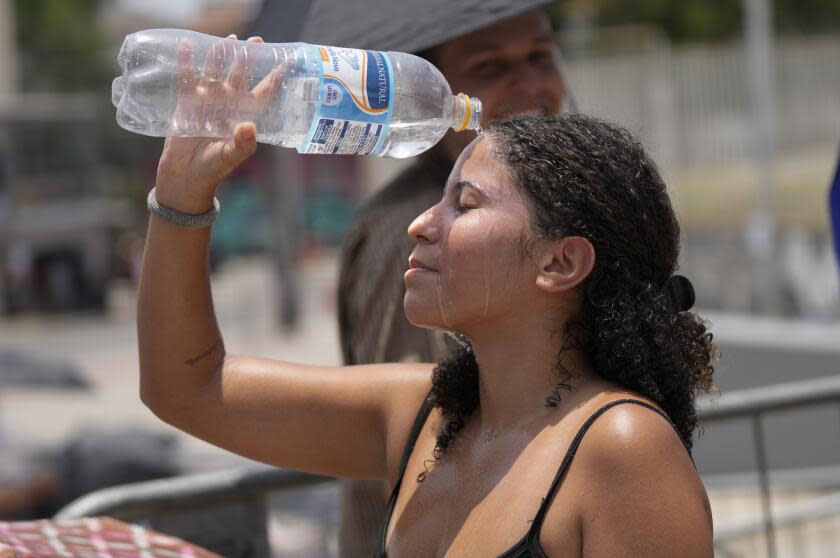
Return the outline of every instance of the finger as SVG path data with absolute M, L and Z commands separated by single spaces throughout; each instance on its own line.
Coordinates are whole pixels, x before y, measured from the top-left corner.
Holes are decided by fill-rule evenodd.
M 251 57 L 249 53 L 249 49 L 245 45 L 241 45 L 239 49 L 234 51 L 235 57 L 228 79 L 228 83 L 231 88 L 237 91 L 242 91 L 247 88 L 248 76 L 251 69 Z M 246 42 L 257 43 L 263 43 L 263 38 L 258 36 L 248 37 Z
M 237 40 L 237 38 L 238 38 L 236 34 L 230 34 L 225 38 L 228 39 Z
M 179 91 L 184 92 L 189 92 L 194 90 L 197 84 L 197 78 L 193 68 L 194 52 L 191 44 L 187 39 L 183 39 L 179 44 L 176 54 Z
M 269 72 L 254 88 L 252 92 L 255 97 L 260 99 L 273 98 L 280 90 L 284 76 L 284 66 L 281 65 Z
M 213 92 L 220 86 L 225 56 L 225 43 L 221 40 L 213 43 L 206 57 L 201 80 L 200 85 L 205 88 L 208 92 Z
M 247 122 L 238 125 L 234 133 L 234 139 L 238 150 L 248 152 L 249 156 L 252 150 L 256 148 L 257 143 L 256 138 L 257 132 L 255 124 L 251 122 Z
M 241 91 L 246 88 L 248 77 L 251 67 L 251 59 L 248 50 L 247 45 L 243 44 L 234 45 L 234 61 L 228 76 L 228 86 L 235 91 Z
M 223 176 L 229 173 L 240 164 L 254 153 L 256 149 L 256 126 L 249 122 L 238 125 L 234 132 L 233 137 L 228 140 L 224 145 L 221 152 L 223 171 Z

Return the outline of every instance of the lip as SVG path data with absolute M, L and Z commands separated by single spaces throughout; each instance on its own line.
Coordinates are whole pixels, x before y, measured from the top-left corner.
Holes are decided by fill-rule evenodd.
M 409 267 L 409 271 L 416 270 L 421 271 L 425 271 L 436 272 L 437 270 L 426 264 L 417 258 L 413 255 L 409 257 L 408 263 Z
M 424 276 L 429 277 L 435 272 L 422 268 L 413 268 L 406 271 L 403 276 L 403 280 L 406 282 L 411 282 L 412 278 Z

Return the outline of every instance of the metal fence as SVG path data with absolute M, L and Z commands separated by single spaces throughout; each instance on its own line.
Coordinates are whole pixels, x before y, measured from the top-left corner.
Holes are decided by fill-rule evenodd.
M 63 509 L 56 517 L 62 519 L 107 515 L 136 523 L 178 536 L 227 556 L 268 556 L 270 547 L 267 526 L 269 511 L 266 501 L 271 495 L 313 485 L 333 482 L 333 479 L 267 467 L 255 468 L 188 476 L 106 489 L 86 496 Z M 749 420 L 752 426 L 762 513 L 760 517 L 716 527 L 714 540 L 717 555 L 734 557 L 755 555 L 738 553 L 738 542 L 763 536 L 767 557 L 778 557 L 777 532 L 782 529 L 800 529 L 820 519 L 840 517 L 840 490 L 821 495 L 795 509 L 774 514 L 763 420 L 768 415 L 795 409 L 840 403 L 840 375 L 820 379 L 735 391 L 716 397 L 705 397 L 698 402 L 698 414 L 703 424 L 736 420 Z M 840 531 L 832 535 L 840 545 Z
M 228 558 L 245 557 L 267 557 L 271 555 L 268 531 L 268 499 L 271 494 L 335 481 L 333 479 L 265 466 L 198 474 L 103 489 L 87 495 L 65 507 L 55 517 L 60 520 L 107 515 L 183 538 Z

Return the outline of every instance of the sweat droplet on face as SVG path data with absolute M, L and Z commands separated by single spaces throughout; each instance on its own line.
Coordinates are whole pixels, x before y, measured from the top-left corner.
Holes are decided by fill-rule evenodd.
M 490 256 L 489 252 L 485 252 L 482 259 L 482 284 L 484 292 L 484 304 L 482 317 L 486 317 L 489 311 L 490 289 L 490 275 L 492 268 L 492 264 L 488 261 Z M 485 233 L 485 237 L 493 238 L 493 235 L 496 225 L 491 223 L 490 230 Z M 478 222 L 481 221 L 480 213 L 477 217 Z
M 445 330 L 452 330 L 452 324 L 449 309 L 452 305 L 452 301 L 446 298 L 447 291 L 443 282 L 444 270 L 446 264 L 445 258 L 441 257 L 439 264 L 439 269 L 437 275 L 437 291 L 435 295 L 439 313 Z M 446 230 L 445 234 L 445 238 L 439 239 L 443 246 L 447 246 L 449 239 L 450 230 Z M 419 218 L 424 219 L 428 219 L 432 216 L 424 214 Z

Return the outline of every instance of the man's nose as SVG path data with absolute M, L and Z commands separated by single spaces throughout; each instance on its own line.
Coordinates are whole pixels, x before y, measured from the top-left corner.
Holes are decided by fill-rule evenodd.
M 419 244 L 431 244 L 437 242 L 440 236 L 440 227 L 435 223 L 434 214 L 434 208 L 430 208 L 415 219 L 408 227 L 408 234 L 413 240 Z
M 549 86 L 552 76 L 544 69 L 528 64 L 520 64 L 511 74 L 508 80 L 511 88 L 523 91 L 533 92 L 541 90 Z

